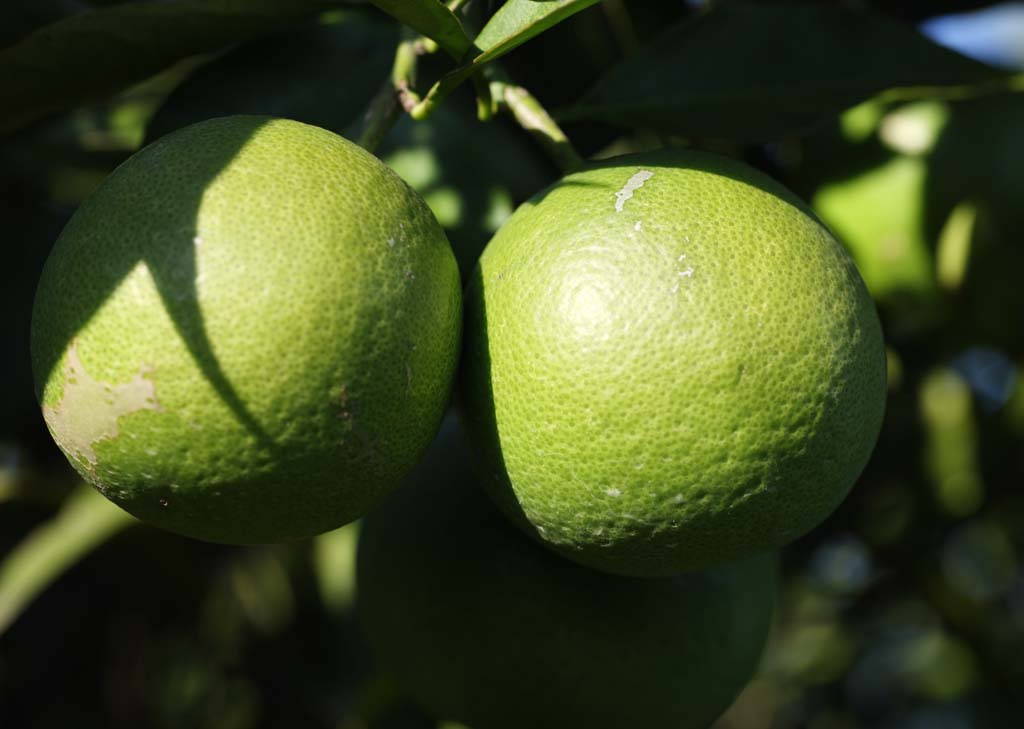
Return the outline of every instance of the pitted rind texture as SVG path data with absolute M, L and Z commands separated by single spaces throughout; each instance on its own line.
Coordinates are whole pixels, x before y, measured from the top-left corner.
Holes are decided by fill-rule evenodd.
M 296 122 L 260 117 L 226 117 L 197 124 L 163 138 L 126 161 L 78 211 L 57 242 L 41 278 L 33 317 L 32 352 L 37 391 L 52 434 L 78 470 L 111 499 L 145 521 L 188 535 L 215 541 L 246 543 L 280 541 L 319 533 L 361 516 L 389 492 L 420 457 L 436 430 L 447 402 L 458 353 L 461 319 L 458 270 L 443 232 L 420 197 L 374 157 L 333 133 Z
M 464 414 L 479 451 L 489 494 L 524 530 L 569 558 L 604 571 L 637 576 L 661 576 L 718 563 L 782 546 L 819 523 L 842 501 L 867 461 L 880 428 L 885 402 L 885 350 L 875 308 L 848 254 L 798 199 L 772 180 L 739 162 L 696 152 L 670 151 L 610 159 L 563 179 L 521 207 L 489 243 L 467 288 L 463 389 Z

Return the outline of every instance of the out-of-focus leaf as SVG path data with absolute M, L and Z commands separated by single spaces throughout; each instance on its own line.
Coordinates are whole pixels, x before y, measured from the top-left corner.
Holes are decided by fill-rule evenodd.
M 594 4 L 597 0 L 508 0 L 491 18 L 473 41 L 474 53 L 463 64 L 440 79 L 429 92 L 425 109 L 427 113 L 453 90 L 485 64 L 502 56 L 539 34 L 576 13 Z
M 35 32 L 0 53 L 0 132 L 10 131 L 47 114 L 71 108 L 90 99 L 104 96 L 149 76 L 190 55 L 215 51 L 237 42 L 278 29 L 285 22 L 332 6 L 331 0 L 180 0 L 172 2 L 139 2 L 88 11 L 60 20 Z
M 853 11 L 836 4 L 765 5 L 720 3 L 706 14 L 675 27 L 615 67 L 575 105 L 555 116 L 564 120 L 594 120 L 678 134 L 759 142 L 798 130 L 885 90 L 924 87 L 949 87 L 994 82 L 1008 75 L 931 43 L 912 28 L 886 18 Z
M 772 662 L 769 669 L 772 674 L 779 674 L 801 684 L 809 685 L 824 684 L 835 680 L 847 670 L 855 655 L 855 643 L 841 622 L 830 620 L 798 624 L 787 631 L 771 654 Z
M 56 21 L 73 14 L 88 9 L 88 4 L 83 0 L 5 0 L 0 6 L 0 48 L 9 46 L 39 27 Z
M 538 151 L 525 135 L 497 120 L 488 124 L 481 124 L 468 114 L 463 115 L 455 108 L 443 107 L 433 116 L 422 123 L 403 118 L 377 151 L 382 159 L 422 196 L 446 231 L 464 279 L 470 273 L 487 242 L 518 204 L 552 181 L 551 175 Z
M 1008 430 L 1018 437 L 1024 437 L 1024 378 L 1018 374 L 1014 387 L 1004 409 L 1003 417 Z M 1024 366 L 1018 367 L 1018 373 L 1024 371 Z
M 970 691 L 978 679 L 978 662 L 973 650 L 965 641 L 938 630 L 925 631 L 911 641 L 902 657 L 900 668 L 913 693 L 924 698 L 939 701 L 951 701 L 962 697 Z M 920 724 L 927 727 L 933 721 Z
M 1021 191 L 1024 187 L 1024 93 L 994 95 L 949 104 L 950 116 L 928 158 L 926 197 L 930 237 L 946 244 L 943 235 L 958 232 L 970 238 L 960 241 L 968 255 L 954 270 L 960 274 L 943 283 L 956 283 L 955 314 L 964 332 L 970 332 L 971 341 L 1001 348 L 1016 353 L 1024 351 L 1024 289 L 1020 284 L 1020 272 L 1024 264 L 1024 207 L 1021 203 Z M 975 209 L 974 218 L 952 219 L 951 214 L 966 203 Z M 947 226 L 952 222 L 971 223 L 959 230 Z M 953 254 L 957 249 L 948 247 L 939 254 Z
M 886 113 L 881 118 L 877 129 L 879 139 L 887 148 L 899 154 L 912 155 L 926 154 L 931 151 L 949 119 L 948 105 L 935 101 L 921 101 L 904 105 Z
M 454 13 L 438 0 L 370 0 L 374 5 L 416 31 L 433 40 L 443 49 L 458 60 L 471 48 L 471 41 Z
M 955 371 L 936 368 L 920 385 L 920 413 L 927 439 L 924 455 L 924 470 L 929 478 L 938 507 L 953 517 L 969 516 L 979 509 L 984 500 L 986 488 L 979 465 L 977 425 L 969 386 Z
M 936 249 L 936 275 L 939 283 L 945 290 L 954 291 L 959 287 L 964 279 L 969 258 L 974 228 L 978 215 L 978 206 L 970 201 L 963 201 L 953 209 L 939 236 Z
M 89 487 L 83 485 L 70 496 L 56 516 L 33 531 L 0 562 L 0 634 L 4 631 L 36 596 L 68 569 L 94 549 L 122 529 L 136 522 L 131 516 L 112 504 Z
M 296 599 L 279 549 L 269 548 L 261 550 L 254 550 L 232 563 L 227 576 L 233 595 L 250 625 L 265 636 L 280 633 L 294 618 Z
M 327 611 L 335 617 L 343 615 L 351 611 L 355 600 L 355 557 L 360 523 L 354 522 L 335 530 L 322 534 L 313 540 L 314 569 L 322 602 Z
M 1019 564 L 1013 543 L 1004 526 L 995 521 L 975 519 L 959 526 L 948 536 L 942 550 L 942 571 L 945 581 L 960 594 L 976 602 L 994 601 L 1013 588 L 1019 572 Z
M 883 298 L 898 294 L 909 294 L 918 298 L 933 294 L 935 286 L 931 253 L 924 227 L 924 190 L 927 166 L 924 160 L 912 157 L 895 157 L 882 165 L 850 178 L 832 182 L 822 187 L 813 197 L 812 206 L 850 250 L 861 274 L 873 296 Z
M 993 222 L 1007 238 L 1019 244 L 1018 232 L 1024 224 L 1024 208 L 1020 204 L 1020 192 L 1024 179 L 1024 136 L 1021 131 L 1024 120 L 1024 93 L 1012 93 L 961 101 L 949 105 L 949 119 L 942 129 L 930 158 L 929 181 L 929 203 L 935 210 L 934 225 L 940 225 L 954 206 L 964 199 L 975 199 L 985 202 L 994 216 Z
M 236 114 L 260 114 L 294 119 L 340 132 L 350 124 L 365 107 L 389 72 L 398 36 L 396 25 L 360 12 L 347 12 L 330 24 L 316 24 L 245 44 L 212 61 L 197 71 L 172 93 L 150 122 L 146 136 L 148 142 L 178 128 L 212 117 Z
M 874 98 L 848 109 L 839 116 L 839 128 L 843 137 L 847 142 L 854 143 L 863 142 L 875 133 L 887 110 L 887 104 L 880 99 Z

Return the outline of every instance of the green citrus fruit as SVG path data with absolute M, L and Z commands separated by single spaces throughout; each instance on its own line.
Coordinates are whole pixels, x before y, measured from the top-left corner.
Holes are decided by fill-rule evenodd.
M 463 393 L 465 412 L 484 462 L 486 489 L 522 528 L 573 560 L 610 572 L 640 576 L 668 575 L 779 547 L 819 523 L 839 504 L 867 461 L 880 428 L 885 398 L 885 350 L 875 308 L 846 251 L 792 194 L 761 173 L 730 159 L 689 151 L 665 151 L 607 160 L 567 177 L 523 204 L 489 243 L 466 290 Z
M 460 335 L 459 273 L 444 234 L 421 199 L 377 159 L 331 132 L 292 121 L 238 115 L 206 121 L 164 137 L 129 159 L 81 206 L 56 243 L 40 280 L 33 317 L 32 351 L 37 393 L 51 434 L 77 470 L 110 499 L 143 520 L 189 536 L 231 543 L 269 542 L 316 534 L 357 518 L 378 502 L 412 468 L 437 430 L 448 398 Z
M 727 707 L 755 670 L 769 626 L 775 597 L 775 561 L 770 555 L 658 581 L 608 575 L 564 560 L 523 536 L 495 508 L 476 485 L 459 432 L 447 427 L 410 480 L 363 522 L 357 557 L 357 608 L 374 656 L 404 691 L 437 718 L 459 721 L 475 729 L 565 729 L 570 726 L 591 729 L 704 729 Z

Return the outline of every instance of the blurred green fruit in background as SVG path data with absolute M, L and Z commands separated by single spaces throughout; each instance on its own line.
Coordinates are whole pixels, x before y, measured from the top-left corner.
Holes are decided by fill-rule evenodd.
M 360 537 L 357 568 L 359 614 L 375 657 L 405 691 L 437 718 L 461 721 L 474 729 L 564 729 L 571 726 L 592 729 L 694 729 L 707 727 L 731 702 L 754 671 L 769 628 L 775 596 L 775 559 L 769 555 L 703 572 L 658 581 L 619 577 L 583 568 L 550 553 L 514 529 L 478 489 L 461 432 L 451 422 L 404 487 L 365 520 Z

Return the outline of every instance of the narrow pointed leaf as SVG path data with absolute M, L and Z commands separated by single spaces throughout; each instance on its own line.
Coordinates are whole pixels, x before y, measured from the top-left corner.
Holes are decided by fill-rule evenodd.
M 598 0 L 508 0 L 490 19 L 473 42 L 473 55 L 462 65 L 444 76 L 430 91 L 427 109 L 441 100 L 485 64 L 498 58 L 565 19 L 594 4 Z
M 240 45 L 214 59 L 193 73 L 171 93 L 150 121 L 146 131 L 147 142 L 171 131 L 208 118 L 236 114 L 252 114 L 285 117 L 342 133 L 366 108 L 369 101 L 388 77 L 399 37 L 398 25 L 375 13 L 347 11 L 331 24 L 310 22 L 285 32 Z
M 474 40 L 474 45 L 481 51 L 472 60 L 473 65 L 479 65 L 495 59 L 505 54 L 539 34 L 576 13 L 594 4 L 598 0 L 508 0 L 492 17 Z
M 455 14 L 438 0 L 370 0 L 375 6 L 421 34 L 433 40 L 444 50 L 457 60 L 461 59 L 471 47 L 471 41 Z
M 1008 78 L 1004 73 L 936 45 L 911 27 L 886 18 L 831 5 L 721 4 L 707 14 L 673 28 L 609 71 L 576 105 L 555 115 L 560 120 L 596 120 L 668 133 L 761 142 L 800 129 L 884 91 L 918 89 L 925 95 L 947 88 L 993 83 Z

